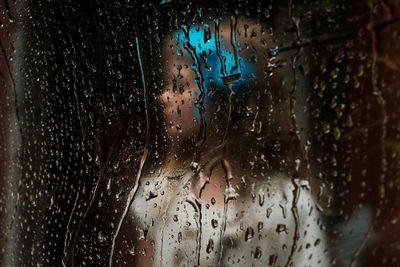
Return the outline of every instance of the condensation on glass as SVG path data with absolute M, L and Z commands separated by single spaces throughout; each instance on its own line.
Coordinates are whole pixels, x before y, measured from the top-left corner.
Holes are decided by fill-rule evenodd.
M 400 101 L 400 4 L 396 0 L 376 1 L 299 0 L 281 1 L 178 1 L 96 1 L 9 1 L 0 2 L 1 59 L 0 65 L 2 88 L 0 95 L 0 262 L 2 266 L 365 266 L 399 266 L 400 114 L 398 108 Z

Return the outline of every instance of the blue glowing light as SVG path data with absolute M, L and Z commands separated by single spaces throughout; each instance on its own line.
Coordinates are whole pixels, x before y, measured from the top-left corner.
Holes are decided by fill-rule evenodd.
M 235 92 L 234 97 L 239 97 L 244 95 L 245 85 L 255 77 L 253 68 L 242 58 L 238 55 L 235 61 L 235 49 L 238 49 L 220 38 L 219 43 L 216 42 L 215 36 L 211 31 L 207 24 L 202 27 L 191 27 L 189 31 L 187 27 L 183 27 L 183 31 L 177 32 L 176 37 L 176 43 L 178 46 L 177 56 L 184 56 L 193 60 L 193 57 L 188 50 L 189 45 L 194 48 L 199 62 L 199 68 L 195 63 L 191 67 L 197 74 L 202 73 L 203 78 L 203 82 L 202 86 L 206 97 L 203 102 L 204 107 L 207 105 L 207 97 L 211 88 L 215 90 L 227 90 L 228 86 Z M 200 121 L 200 116 L 199 109 L 194 116 Z M 222 64 L 224 64 L 225 74 L 221 70 Z M 219 47 L 220 58 L 217 52 L 217 44 Z M 200 78 L 197 76 L 196 82 L 200 83 Z
M 178 49 L 178 55 L 190 58 L 189 52 L 183 53 L 184 48 L 189 44 L 195 48 L 198 57 L 200 61 L 200 67 L 199 71 L 203 74 L 204 82 L 203 86 L 205 91 L 212 87 L 215 89 L 226 88 L 227 81 L 232 84 L 234 84 L 233 89 L 235 92 L 243 88 L 243 85 L 253 79 L 254 79 L 253 70 L 249 64 L 242 59 L 239 55 L 236 61 L 235 60 L 234 49 L 231 44 L 227 45 L 223 40 L 220 40 L 220 50 L 221 58 L 218 57 L 215 36 L 209 30 L 208 24 L 203 27 L 193 27 L 189 29 L 188 40 L 186 34 L 182 31 L 177 33 L 176 40 L 178 45 L 182 47 L 182 49 Z M 226 75 L 221 74 L 221 59 L 222 59 L 226 71 Z

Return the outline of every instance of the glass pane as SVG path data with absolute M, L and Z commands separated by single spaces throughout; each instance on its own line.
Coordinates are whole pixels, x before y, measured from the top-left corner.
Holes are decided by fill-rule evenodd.
M 400 29 L 400 5 L 396 0 L 378 1 L 297 0 L 283 1 L 182 1 L 178 0 L 160 1 L 49 1 L 39 2 L 33 1 L 4 1 L 1 5 L 1 49 L 0 70 L 3 89 L 0 98 L 0 223 L 2 231 L 0 261 L 5 266 L 370 266 L 397 266 L 399 245 L 399 197 L 400 115 L 399 111 Z

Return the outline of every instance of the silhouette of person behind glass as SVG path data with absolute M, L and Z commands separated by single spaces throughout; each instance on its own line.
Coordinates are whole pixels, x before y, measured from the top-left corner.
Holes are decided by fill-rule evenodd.
M 299 165 L 305 159 L 293 150 L 299 150 L 292 141 L 290 111 L 290 77 L 290 58 L 287 54 L 279 57 L 267 26 L 245 17 L 226 14 L 220 19 L 211 11 L 204 11 L 201 23 L 182 24 L 180 28 L 165 35 L 161 42 L 162 92 L 158 99 L 164 119 L 165 133 L 168 143 L 160 172 L 155 174 L 144 172 L 141 178 L 141 183 L 127 216 L 133 216 L 134 225 L 145 235 L 135 248 L 138 252 L 146 250 L 146 257 L 137 252 L 137 264 L 160 266 L 237 266 L 274 264 L 284 266 L 292 263 L 297 266 L 328 266 L 322 218 L 317 205 L 310 191 L 311 172 L 297 167 L 298 177 L 292 177 L 293 152 Z M 154 240 L 155 246 L 150 245 L 149 240 Z M 275 68 L 270 74 L 267 68 Z

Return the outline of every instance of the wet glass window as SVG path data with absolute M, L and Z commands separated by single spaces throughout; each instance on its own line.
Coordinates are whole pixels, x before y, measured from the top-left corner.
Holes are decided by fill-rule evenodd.
M 216 266 L 400 266 L 400 237 L 400 78 L 400 3 L 395 0 L 284 0 L 250 1 L 246 0 L 80 1 L 67 0 L 29 1 L 6 0 L 0 3 L 0 82 L 0 266 Z

